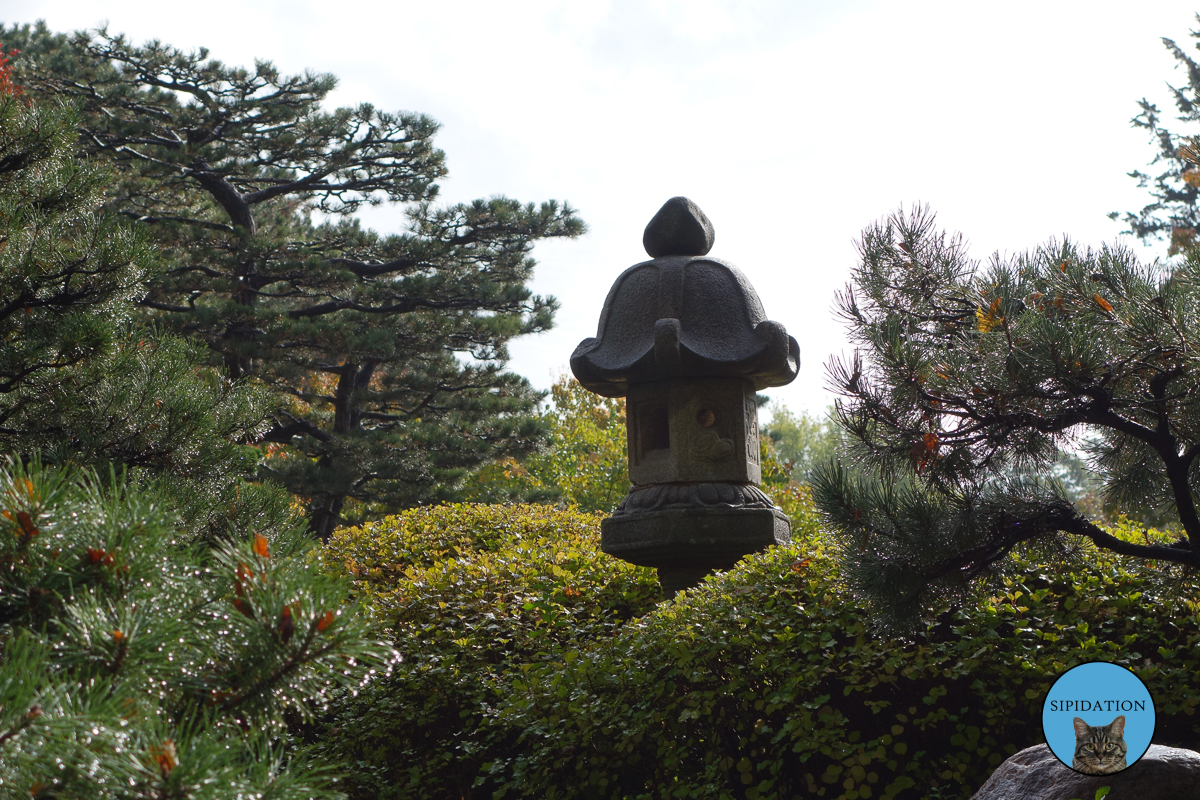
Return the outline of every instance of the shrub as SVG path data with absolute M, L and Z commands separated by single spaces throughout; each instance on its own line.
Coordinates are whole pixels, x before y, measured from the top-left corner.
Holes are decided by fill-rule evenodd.
M 474 507 L 416 510 L 359 531 L 341 531 L 324 554 L 332 568 L 353 574 L 359 592 L 373 603 L 405 659 L 398 670 L 342 704 L 322 747 L 326 754 L 358 762 L 347 788 L 355 798 L 782 798 L 815 796 L 836 799 L 969 797 L 1006 756 L 1042 740 L 1039 712 L 1055 677 L 1083 660 L 1109 660 L 1130 667 L 1147 683 L 1158 705 L 1157 743 L 1193 746 L 1200 729 L 1192 690 L 1200 681 L 1200 638 L 1194 578 L 1157 566 L 1130 565 L 1089 547 L 1077 557 L 1050 565 L 1027 554 L 959 607 L 943 608 L 910 640 L 880 636 L 865 623 L 864 607 L 840 582 L 836 559 L 819 537 L 772 549 L 651 610 L 657 591 L 652 574 L 598 554 L 598 517 L 535 507 Z M 1127 525 L 1113 533 L 1126 538 L 1144 536 Z
M 815 796 L 837 799 L 969 797 L 1006 756 L 1041 741 L 1040 706 L 1055 677 L 1079 662 L 1104 659 L 1128 666 L 1146 682 L 1158 704 L 1157 743 L 1192 746 L 1200 726 L 1196 720 L 1199 629 L 1193 582 L 1177 592 L 1179 578 L 1157 567 L 1128 567 L 1097 551 L 1048 578 L 1042 565 L 1019 558 L 1013 570 L 963 608 L 946 609 L 914 640 L 882 638 L 865 626 L 863 608 L 837 580 L 835 562 L 821 545 L 792 545 L 745 559 L 734 571 L 717 576 L 558 668 L 544 668 L 529 676 L 526 694 L 507 704 L 494 722 L 517 734 L 514 750 L 488 764 L 480 781 L 481 797 L 577 798 L 753 798 Z
M 324 755 L 355 764 L 345 788 L 356 798 L 455 798 L 468 796 L 483 764 L 510 746 L 507 729 L 493 722 L 499 708 L 524 692 L 528 673 L 576 659 L 581 648 L 594 641 L 610 638 L 627 620 L 650 610 L 661 595 L 655 573 L 599 553 L 599 515 L 532 505 L 455 505 L 411 510 L 356 529 L 338 529 L 323 554 L 328 570 L 351 576 L 357 593 L 371 604 L 403 656 L 391 675 L 379 678 L 356 696 L 346 695 L 324 730 L 310 732 Z

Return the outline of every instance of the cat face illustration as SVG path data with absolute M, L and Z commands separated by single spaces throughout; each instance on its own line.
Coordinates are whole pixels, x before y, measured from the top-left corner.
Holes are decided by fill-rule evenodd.
M 1090 726 L 1081 718 L 1075 717 L 1073 721 L 1076 738 L 1076 745 L 1072 768 L 1087 774 L 1109 774 L 1121 771 L 1127 767 L 1126 754 L 1127 750 L 1123 735 L 1126 718 L 1120 714 L 1110 724 L 1103 726 Z

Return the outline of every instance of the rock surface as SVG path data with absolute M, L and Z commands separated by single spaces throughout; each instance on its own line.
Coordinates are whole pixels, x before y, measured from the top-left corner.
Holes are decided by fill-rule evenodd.
M 1111 788 L 1105 800 L 1200 800 L 1200 753 L 1191 750 L 1153 745 L 1138 762 L 1118 774 L 1099 776 L 1090 776 L 1077 773 L 1061 763 L 1044 743 L 1018 752 L 1002 764 L 972 798 L 972 800 L 1093 800 L 1098 789 L 1106 786 Z

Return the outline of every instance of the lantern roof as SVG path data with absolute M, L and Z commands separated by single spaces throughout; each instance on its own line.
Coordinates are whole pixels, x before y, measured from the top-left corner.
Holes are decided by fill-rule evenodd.
M 648 224 L 642 241 L 652 260 L 629 267 L 616 279 L 603 305 L 596 338 L 583 339 L 569 360 L 573 373 L 584 387 L 603 396 L 625 396 L 630 384 L 684 377 L 739 377 L 752 381 L 756 389 L 785 385 L 797 377 L 800 347 L 781 324 L 767 319 L 760 300 L 747 278 L 731 263 L 706 256 L 714 241 L 713 227 L 701 210 L 685 197 L 670 199 Z

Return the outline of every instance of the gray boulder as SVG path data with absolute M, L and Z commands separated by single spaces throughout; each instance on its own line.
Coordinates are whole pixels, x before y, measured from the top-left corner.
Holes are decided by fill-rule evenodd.
M 1114 775 L 1088 776 L 1076 772 L 1061 764 L 1044 743 L 1018 752 L 1002 764 L 972 798 L 972 800 L 1093 800 L 1098 789 L 1105 786 L 1111 787 L 1105 800 L 1200 800 L 1200 753 L 1183 749 L 1153 745 L 1139 761 L 1127 769 Z

